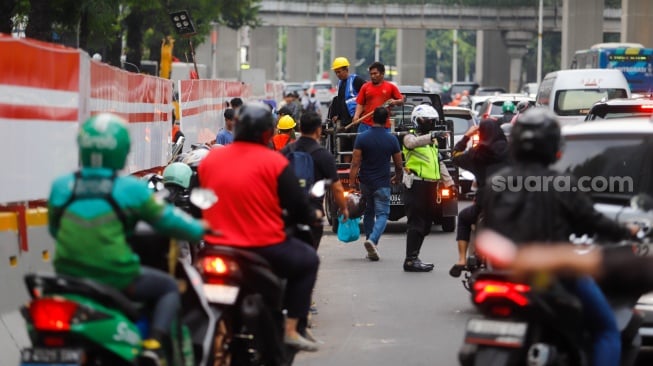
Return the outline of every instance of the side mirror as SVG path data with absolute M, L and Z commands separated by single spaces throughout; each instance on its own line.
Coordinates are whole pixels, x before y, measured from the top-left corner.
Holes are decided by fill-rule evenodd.
M 641 193 L 636 195 L 631 198 L 630 203 L 631 208 L 636 210 L 649 211 L 653 210 L 653 197 L 643 193 Z
M 213 206 L 218 200 L 218 196 L 211 190 L 203 188 L 196 188 L 191 191 L 189 198 L 192 204 L 201 209 L 207 209 Z

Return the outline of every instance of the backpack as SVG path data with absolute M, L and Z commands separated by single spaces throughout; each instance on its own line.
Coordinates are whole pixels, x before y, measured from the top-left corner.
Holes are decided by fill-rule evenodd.
M 318 108 L 317 107 L 317 100 L 313 100 L 315 101 L 309 101 L 305 110 L 308 112 L 313 112 L 317 113 Z
M 307 151 L 297 150 L 297 143 L 288 144 L 288 149 L 286 156 L 293 170 L 299 181 L 300 186 L 308 196 L 310 189 L 315 182 L 315 173 L 314 162 L 311 154 L 323 147 L 318 145 L 312 148 Z

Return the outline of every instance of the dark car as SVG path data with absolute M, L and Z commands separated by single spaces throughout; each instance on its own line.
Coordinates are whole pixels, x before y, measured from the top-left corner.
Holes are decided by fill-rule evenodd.
M 461 94 L 465 91 L 468 91 L 469 95 L 475 95 L 477 90 L 480 86 L 478 83 L 474 82 L 455 82 L 453 83 L 452 83 L 449 91 L 450 95 L 454 96 L 459 93 Z
M 594 104 L 585 118 L 585 121 L 589 121 L 620 118 L 631 117 L 651 118 L 653 114 L 653 99 L 645 98 L 628 99 L 626 98 L 619 98 L 605 101 L 601 101 Z
M 413 92 L 412 89 L 400 86 L 399 90 L 405 97 L 404 105 L 391 108 L 390 118 L 392 123 L 392 132 L 401 142 L 404 135 L 414 127 L 411 121 L 411 114 L 414 107 L 421 104 L 428 104 L 433 106 L 441 117 L 437 123 L 437 128 L 446 131 L 453 131 L 453 123 L 445 121 L 442 104 L 438 94 L 425 92 Z M 439 192 L 439 197 L 431 197 L 433 204 L 437 206 L 437 215 L 434 219 L 434 225 L 442 225 L 443 231 L 448 232 L 454 232 L 456 225 L 456 217 L 458 213 L 458 197 L 457 192 L 451 192 L 443 187 Z M 405 217 L 405 209 L 403 195 L 404 185 L 400 183 L 391 186 L 390 212 L 388 219 L 393 222 Z M 458 184 L 458 169 L 453 165 L 451 157 L 451 150 L 453 146 L 453 133 L 448 136 L 439 138 L 440 152 L 449 172 Z M 325 214 L 334 231 L 337 231 L 337 207 L 329 189 L 325 201 Z M 350 163 L 341 163 L 337 165 L 339 177 L 345 189 L 349 189 L 349 181 Z M 338 132 L 334 130 L 332 133 L 336 138 L 355 136 L 355 133 Z M 329 145 L 335 157 L 342 154 L 337 150 L 340 144 L 336 142 Z
M 578 178 L 578 188 L 588 193 L 594 201 L 595 208 L 606 216 L 621 222 L 636 222 L 650 226 L 653 221 L 653 212 L 647 212 L 631 207 L 631 199 L 636 195 L 646 194 L 653 197 L 653 123 L 641 118 L 625 118 L 566 126 L 562 130 L 566 148 L 559 161 L 554 165 L 554 169 L 564 173 L 571 173 Z M 642 297 L 638 300 L 636 308 L 645 314 L 644 323 L 639 330 L 644 345 L 653 345 L 653 292 Z M 648 244 L 641 244 L 640 255 L 653 253 Z

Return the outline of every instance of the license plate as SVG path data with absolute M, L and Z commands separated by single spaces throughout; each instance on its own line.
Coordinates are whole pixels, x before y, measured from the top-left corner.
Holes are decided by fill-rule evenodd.
M 521 347 L 524 342 L 527 330 L 527 323 L 523 322 L 504 321 L 481 319 L 470 319 L 467 324 L 465 338 L 465 342 L 471 344 L 478 344 L 514 348 Z
M 239 291 L 239 287 L 220 284 L 204 284 L 203 289 L 206 297 L 208 301 L 212 303 L 216 303 L 228 305 L 233 305 L 236 301 Z
M 403 200 L 401 192 L 396 194 L 391 194 L 390 199 L 390 205 L 403 205 Z
M 35 348 L 31 349 L 23 349 L 21 352 L 21 366 L 80 366 L 84 360 L 84 351 L 79 349 L 59 348 Z

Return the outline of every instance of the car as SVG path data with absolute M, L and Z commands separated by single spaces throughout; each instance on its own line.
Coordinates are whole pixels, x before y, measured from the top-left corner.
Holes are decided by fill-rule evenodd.
M 578 189 L 586 190 L 594 202 L 594 207 L 603 214 L 621 222 L 653 223 L 653 212 L 647 212 L 631 207 L 631 200 L 634 196 L 644 194 L 653 197 L 653 131 L 653 122 L 639 118 L 621 118 L 601 121 L 564 126 L 562 130 L 565 146 L 562 156 L 553 166 L 556 171 L 574 174 L 579 181 Z M 644 345 L 653 345 L 653 292 L 641 297 L 637 302 L 636 308 L 645 314 L 644 323 L 640 329 L 640 334 Z M 640 254 L 653 252 L 645 243 Z M 581 186 L 581 180 L 585 182 Z
M 446 121 L 452 121 L 454 135 L 453 139 L 454 141 L 453 145 L 457 144 L 463 137 L 465 133 L 469 128 L 478 124 L 478 123 L 472 111 L 467 108 L 448 106 L 444 106 L 443 110 Z M 458 182 L 460 197 L 465 197 L 468 193 L 472 192 L 472 188 L 475 177 L 471 172 L 463 169 L 459 169 L 458 178 Z M 468 142 L 468 147 L 471 147 L 474 141 L 478 141 L 478 134 Z
M 442 103 L 438 94 L 427 92 L 411 92 L 409 87 L 397 86 L 405 99 L 403 105 L 392 107 L 390 111 L 390 119 L 392 124 L 391 133 L 396 136 L 401 144 L 402 137 L 415 127 L 411 120 L 411 114 L 414 107 L 421 104 L 429 104 L 435 108 L 440 117 L 436 124 L 438 129 L 449 132 L 453 127 L 453 122 L 449 123 L 445 121 Z M 436 207 L 436 216 L 433 220 L 433 224 L 442 226 L 444 232 L 453 232 L 456 228 L 456 218 L 458 214 L 458 194 L 442 186 L 438 192 L 438 197 L 430 197 Z M 403 197 L 404 183 L 399 183 L 391 185 L 390 210 L 387 220 L 396 221 L 406 216 Z M 455 179 L 458 175 L 458 169 L 453 165 L 451 157 L 451 148 L 453 144 L 453 135 L 438 137 L 443 160 L 451 176 Z M 337 206 L 330 190 L 328 190 L 325 197 L 325 215 L 332 227 L 333 231 L 337 232 L 338 221 L 337 216 Z M 350 163 L 338 163 L 337 168 L 339 178 L 346 190 L 350 189 L 349 176 Z M 337 157 L 343 153 L 339 149 L 340 145 L 337 141 L 329 145 L 333 156 Z M 331 132 L 337 140 L 339 138 L 355 136 L 355 133 L 339 132 L 335 130 Z
M 468 91 L 469 95 L 475 95 L 477 90 L 480 86 L 478 83 L 474 82 L 455 82 L 451 84 L 451 86 L 449 92 L 452 97 L 459 93 L 462 94 L 464 90 Z
M 527 83 L 522 86 L 521 93 L 532 98 L 535 98 L 537 94 L 537 90 L 539 86 L 539 83 Z
M 535 106 L 535 99 L 519 94 L 501 94 L 503 95 L 494 96 L 487 99 L 483 103 L 479 108 L 478 117 L 480 120 L 488 118 L 493 118 L 497 119 L 503 116 L 503 112 L 502 108 L 505 101 L 512 101 L 516 106 L 519 102 L 524 100 L 528 101 L 531 106 Z
M 637 98 L 633 99 L 621 98 L 596 102 L 590 109 L 584 120 L 586 121 L 590 121 L 628 117 L 636 117 L 650 119 L 653 114 L 653 99 L 647 98 Z
M 321 81 L 314 81 L 309 83 L 308 88 L 308 94 L 313 94 L 314 93 L 317 100 L 322 104 L 326 105 L 330 103 L 337 92 L 334 87 L 330 80 L 323 80 Z
M 289 93 L 296 92 L 299 94 L 301 94 L 303 90 L 307 88 L 307 84 L 306 86 L 305 83 L 297 82 L 288 82 L 284 83 L 284 95 L 286 95 Z
M 485 95 L 491 96 L 496 95 L 503 94 L 507 93 L 505 89 L 501 87 L 485 86 L 480 86 L 476 91 L 474 95 L 479 96 L 487 96 Z
M 486 100 L 494 96 L 490 95 L 486 95 L 482 96 L 475 95 L 470 97 L 471 101 L 471 105 L 470 108 L 474 115 L 478 118 L 481 107 Z

